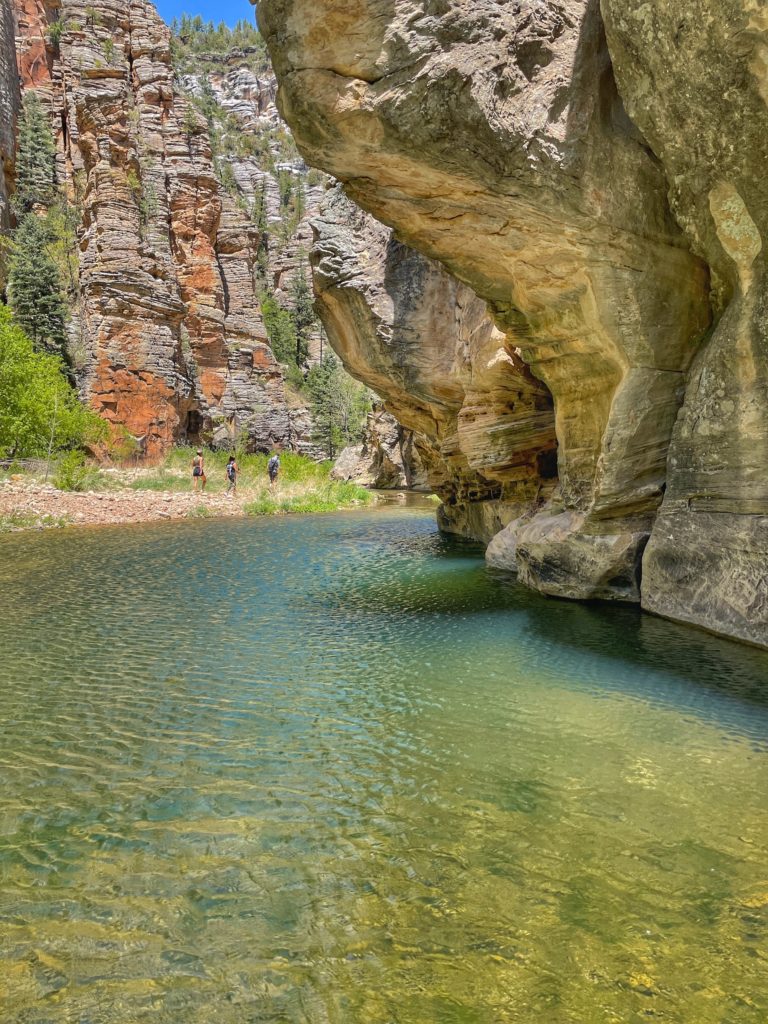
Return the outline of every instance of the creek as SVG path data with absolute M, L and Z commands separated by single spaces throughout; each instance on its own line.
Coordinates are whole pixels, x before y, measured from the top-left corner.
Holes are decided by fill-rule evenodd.
M 477 548 L 440 537 L 428 508 L 386 506 L 349 514 L 63 530 L 0 537 L 0 602 L 3 624 L 0 688 L 0 1016 L 4 1024 L 212 1024 L 637 1024 L 651 1020 L 688 1024 L 763 1024 L 768 1017 L 768 656 L 625 608 L 546 600 L 488 571 Z

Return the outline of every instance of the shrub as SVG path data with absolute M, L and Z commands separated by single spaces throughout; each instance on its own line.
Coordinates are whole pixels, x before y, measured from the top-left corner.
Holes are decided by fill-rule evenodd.
M 97 469 L 87 464 L 84 453 L 78 450 L 72 450 L 63 455 L 59 462 L 54 479 L 54 485 L 60 490 L 80 492 L 94 489 L 99 484 L 99 473 Z
M 86 444 L 97 444 L 106 439 L 108 432 L 107 425 L 94 411 L 82 404 L 65 376 L 60 358 L 36 351 L 31 341 L 14 321 L 8 308 L 0 305 L 0 457 L 28 458 L 45 455 L 49 449 L 56 451 Z

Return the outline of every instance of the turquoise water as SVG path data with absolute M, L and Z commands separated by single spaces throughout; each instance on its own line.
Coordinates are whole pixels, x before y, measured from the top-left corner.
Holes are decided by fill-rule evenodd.
M 491 574 L 475 548 L 441 540 L 427 510 L 390 508 L 349 514 L 61 531 L 0 537 L 0 599 L 4 629 L 0 671 L 0 1021 L 28 1024 L 299 1022 L 309 1024 L 631 1024 L 653 1020 L 691 1024 L 765 1024 L 768 1005 L 768 659 L 760 653 L 624 609 L 547 601 Z

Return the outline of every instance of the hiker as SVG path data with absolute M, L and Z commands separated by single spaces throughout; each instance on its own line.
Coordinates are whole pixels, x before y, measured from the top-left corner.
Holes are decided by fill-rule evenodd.
M 274 486 L 277 479 L 280 467 L 280 460 L 279 456 L 276 452 L 269 460 L 268 465 L 268 471 L 270 483 L 270 487 Z
M 230 456 L 226 468 L 227 485 L 226 494 L 229 495 L 231 491 L 234 496 L 236 494 L 237 476 L 239 471 L 234 454 Z
M 198 484 L 200 484 L 200 489 L 204 492 L 206 484 L 207 478 L 204 471 L 204 461 L 202 449 L 198 449 L 192 463 L 193 489 L 198 491 Z

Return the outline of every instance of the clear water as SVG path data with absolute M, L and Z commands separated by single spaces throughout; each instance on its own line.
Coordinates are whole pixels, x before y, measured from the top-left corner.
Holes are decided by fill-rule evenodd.
M 503 583 L 485 569 L 477 551 L 439 539 L 429 511 L 392 509 L 324 517 L 172 524 L 0 537 L 0 599 L 3 625 L 0 693 L 0 1021 L 28 1024 L 231 1024 L 337 1024 L 630 1024 L 652 1020 L 690 1024 L 765 1024 L 768 1014 L 768 661 L 762 654 L 626 610 L 553 602 Z

